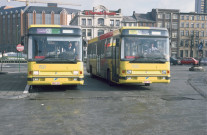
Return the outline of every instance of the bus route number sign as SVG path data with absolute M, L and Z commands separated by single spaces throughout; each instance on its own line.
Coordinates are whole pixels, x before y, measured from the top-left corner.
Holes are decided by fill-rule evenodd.
M 19 43 L 16 47 L 17 51 L 22 52 L 24 50 L 24 46 L 23 46 L 20 44 Z

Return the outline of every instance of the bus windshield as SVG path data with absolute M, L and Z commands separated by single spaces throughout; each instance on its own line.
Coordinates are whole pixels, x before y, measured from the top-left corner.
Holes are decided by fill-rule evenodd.
M 30 60 L 31 59 L 40 62 L 73 62 L 82 61 L 82 56 L 81 37 L 75 37 L 57 36 L 30 36 L 29 39 L 29 49 L 30 55 L 28 56 Z
M 149 38 L 143 37 L 124 37 L 122 38 L 121 55 L 121 59 L 123 60 L 127 60 L 131 62 L 146 63 L 164 63 L 167 61 L 169 61 L 169 39 L 167 38 L 163 38 L 147 37 Z

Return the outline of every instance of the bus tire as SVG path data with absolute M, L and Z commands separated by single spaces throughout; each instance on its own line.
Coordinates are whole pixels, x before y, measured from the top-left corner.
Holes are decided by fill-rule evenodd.
M 150 86 L 150 83 L 145 83 L 145 86 Z
M 113 82 L 111 80 L 111 76 L 109 68 L 107 71 L 107 84 L 108 82 L 109 86 L 113 86 Z
M 94 78 L 94 76 L 92 72 L 92 66 L 90 66 L 90 77 L 93 78 Z

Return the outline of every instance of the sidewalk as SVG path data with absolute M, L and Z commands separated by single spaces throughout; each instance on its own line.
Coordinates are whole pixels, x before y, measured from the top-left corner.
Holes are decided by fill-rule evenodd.
M 25 73 L 10 73 L 0 72 L 0 99 L 17 99 L 23 96 L 24 95 L 23 93 L 27 84 L 27 74 Z

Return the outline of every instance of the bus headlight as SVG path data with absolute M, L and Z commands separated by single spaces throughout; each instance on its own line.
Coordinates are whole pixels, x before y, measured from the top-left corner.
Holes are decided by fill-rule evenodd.
M 75 75 L 78 75 L 80 73 L 77 71 L 73 71 L 74 76 Z
M 39 75 L 39 71 L 33 71 L 33 75 Z
M 128 74 L 132 74 L 132 70 L 127 70 L 126 74 L 127 73 Z
M 164 70 L 163 69 L 162 74 L 166 74 L 167 72 L 168 71 Z
M 33 81 L 39 81 L 39 78 L 33 78 Z

